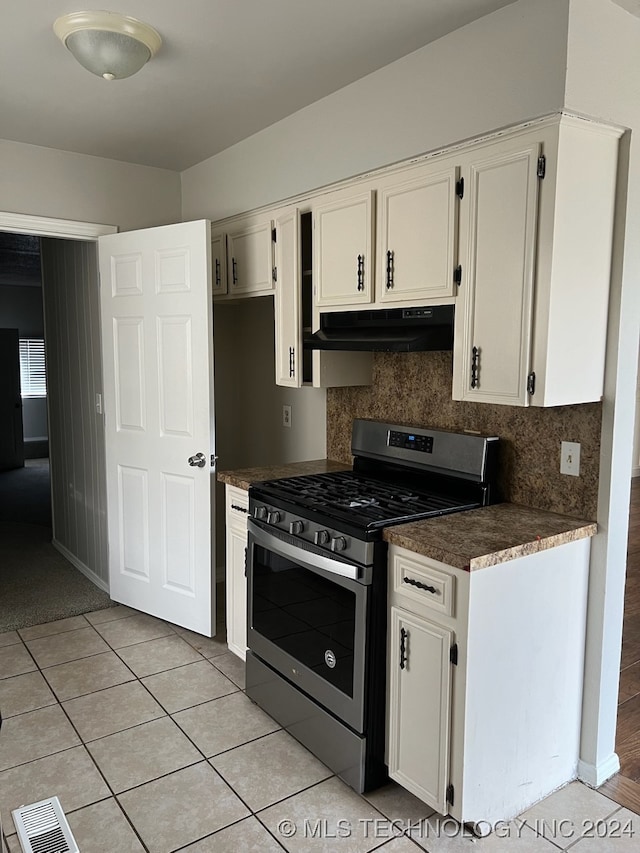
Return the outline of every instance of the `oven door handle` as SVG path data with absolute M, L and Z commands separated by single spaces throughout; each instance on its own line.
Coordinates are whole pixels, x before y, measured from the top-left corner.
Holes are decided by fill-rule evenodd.
M 361 581 L 362 567 L 340 561 L 333 558 L 290 543 L 282 539 L 275 532 L 263 530 L 253 519 L 248 518 L 248 531 L 256 543 L 290 560 L 304 563 L 309 566 L 329 573 L 357 581 Z

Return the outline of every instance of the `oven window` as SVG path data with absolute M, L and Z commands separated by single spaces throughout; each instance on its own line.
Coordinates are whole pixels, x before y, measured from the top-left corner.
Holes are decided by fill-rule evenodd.
M 355 593 L 255 544 L 253 568 L 253 601 L 252 624 L 253 629 L 348 696 L 353 698 L 354 664 L 354 641 L 356 606 Z

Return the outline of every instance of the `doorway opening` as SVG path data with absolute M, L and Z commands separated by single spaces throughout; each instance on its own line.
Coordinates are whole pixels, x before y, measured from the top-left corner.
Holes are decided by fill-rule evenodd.
M 2 350 L 3 376 L 0 382 L 0 521 L 32 524 L 52 528 L 49 465 L 45 346 L 39 238 L 33 236 L 0 232 L 0 346 Z
M 60 310 L 62 302 L 52 293 L 48 300 L 43 283 L 40 235 L 0 231 L 0 336 L 7 341 L 5 365 L 11 364 L 0 390 L 1 421 L 0 436 L 0 592 L 4 604 L 0 616 L 0 632 L 22 628 L 110 606 L 106 582 L 92 576 L 96 564 L 106 572 L 106 559 L 101 559 L 102 544 L 92 550 L 86 547 L 91 534 L 79 535 L 79 526 L 86 526 L 87 517 L 74 509 L 74 502 L 90 500 L 92 513 L 105 513 L 94 476 L 87 494 L 85 471 L 95 469 L 93 454 L 86 449 L 96 444 L 80 409 L 72 410 L 81 392 L 82 372 L 71 369 L 73 364 L 91 363 L 97 348 L 89 346 L 92 322 L 83 309 L 92 301 L 83 291 L 85 270 L 66 270 L 79 298 L 69 301 L 70 317 Z M 97 280 L 96 243 L 73 241 L 89 257 L 93 253 L 93 281 Z M 63 249 L 70 239 L 46 239 L 51 245 Z M 78 332 L 72 345 L 68 331 L 75 327 Z M 78 516 L 76 525 L 69 525 L 70 515 Z M 99 360 L 95 365 L 97 376 L 102 369 Z

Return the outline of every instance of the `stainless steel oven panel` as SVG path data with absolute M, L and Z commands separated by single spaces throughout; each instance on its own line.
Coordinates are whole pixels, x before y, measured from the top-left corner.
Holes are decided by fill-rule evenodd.
M 367 611 L 371 586 L 336 572 L 335 568 L 344 564 L 329 557 L 317 554 L 282 541 L 276 532 L 262 530 L 256 523 L 248 519 L 247 572 L 247 643 L 250 650 L 294 685 L 349 725 L 358 733 L 364 730 L 365 652 L 367 632 Z M 353 685 L 352 696 L 347 695 L 258 631 L 253 626 L 253 590 L 254 554 L 256 545 L 289 561 L 305 571 L 309 571 L 352 592 L 355 598 L 353 665 Z M 324 567 L 320 561 L 328 561 L 329 567 Z
M 314 568 L 333 575 L 337 575 L 364 583 L 370 583 L 370 567 L 363 567 L 356 564 L 334 558 L 323 552 L 312 551 L 306 543 L 302 546 L 296 545 L 282 538 L 277 531 L 270 529 L 266 530 L 259 526 L 253 519 L 248 518 L 248 530 L 256 542 L 269 550 L 276 550 L 273 543 L 277 542 L 277 552 L 282 556 L 297 562 L 301 561 L 301 555 L 303 555 L 307 567 Z

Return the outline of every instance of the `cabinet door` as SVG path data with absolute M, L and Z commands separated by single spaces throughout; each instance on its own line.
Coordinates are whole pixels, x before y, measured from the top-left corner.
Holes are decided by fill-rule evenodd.
M 302 383 L 302 341 L 300 243 L 300 218 L 298 209 L 292 208 L 276 220 L 276 271 L 275 312 L 276 384 L 291 387 L 299 387 Z
M 451 673 L 450 652 L 453 635 L 452 631 L 393 606 L 391 610 L 389 740 L 389 776 L 441 814 L 446 814 L 448 810 L 446 791 L 449 780 L 449 751 L 451 704 Z
M 270 220 L 259 222 L 253 221 L 239 224 L 227 233 L 227 247 L 229 270 L 229 294 L 243 294 L 269 292 L 273 290 L 272 237 L 272 225 Z
M 227 288 L 226 242 L 226 235 L 222 233 L 212 236 L 211 244 L 212 248 L 212 284 L 213 296 L 227 294 Z
M 379 245 L 377 286 L 378 300 L 382 302 L 395 302 L 404 300 L 421 301 L 434 298 L 450 297 L 454 295 L 454 271 L 457 255 L 457 224 L 459 200 L 456 195 L 457 168 L 451 168 L 423 174 L 420 178 L 384 188 L 379 193 Z
M 246 610 L 247 604 L 245 568 L 245 558 L 247 543 L 247 526 L 248 492 L 227 485 L 226 490 L 226 569 L 225 573 L 227 629 L 227 643 L 229 650 L 245 660 L 247 646 L 246 639 Z
M 373 203 L 374 195 L 371 190 L 354 196 L 343 197 L 314 208 L 315 269 L 317 273 L 316 302 L 317 306 L 329 306 L 352 305 L 371 302 L 373 297 Z
M 511 147 L 497 146 L 462 170 L 465 181 L 465 196 L 462 203 L 461 240 L 462 276 L 456 311 L 453 399 L 528 406 L 527 377 L 530 368 L 533 289 L 538 190 L 537 165 L 540 145 L 533 143 L 514 148 L 511 142 Z

